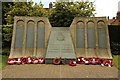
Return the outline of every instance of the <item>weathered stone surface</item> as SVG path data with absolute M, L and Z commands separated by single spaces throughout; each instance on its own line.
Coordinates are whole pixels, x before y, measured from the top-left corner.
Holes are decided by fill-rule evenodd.
M 98 28 L 98 44 L 99 46 L 97 47 L 102 48 L 107 48 L 107 44 L 106 35 L 106 29 L 104 28 Z
M 77 28 L 77 32 L 76 30 L 77 33 L 76 34 L 77 38 L 76 36 L 77 39 L 76 40 L 77 48 L 85 48 L 85 38 L 84 34 L 85 36 L 84 32 L 84 28 Z
M 87 38 L 88 36 L 87 40 L 88 44 L 88 48 L 96 48 L 96 46 L 95 43 L 96 45 L 95 41 L 96 43 L 95 38 L 95 29 L 93 28 L 87 28 Z
M 23 40 L 24 32 L 24 27 L 18 27 L 16 28 L 15 41 L 15 48 L 22 48 L 23 44 Z
M 44 28 L 39 28 L 38 26 L 37 31 L 37 48 L 44 48 L 45 46 L 45 28 L 43 27 Z

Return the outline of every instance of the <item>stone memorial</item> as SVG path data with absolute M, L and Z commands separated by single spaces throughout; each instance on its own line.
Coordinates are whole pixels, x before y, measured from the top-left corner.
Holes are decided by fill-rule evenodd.
M 30 56 L 43 57 L 46 59 L 46 63 L 52 63 L 52 60 L 57 57 L 62 57 L 63 59 L 66 58 L 70 60 L 74 60 L 79 57 L 81 56 L 86 57 L 96 57 L 108 59 L 112 59 L 112 57 L 110 49 L 109 37 L 108 28 L 107 24 L 106 17 L 78 17 L 74 18 L 73 22 L 71 23 L 70 27 L 52 27 L 47 17 L 31 17 L 17 16 L 15 17 L 14 18 L 14 26 L 12 40 L 11 46 L 11 50 L 9 58 L 14 58 L 25 57 Z

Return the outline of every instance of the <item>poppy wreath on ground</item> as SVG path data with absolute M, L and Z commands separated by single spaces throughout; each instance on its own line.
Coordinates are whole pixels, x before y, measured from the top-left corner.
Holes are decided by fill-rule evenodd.
M 45 58 L 39 58 L 39 63 L 41 64 L 45 63 Z
M 104 63 L 104 59 L 99 58 L 99 60 L 98 61 L 101 66 L 104 66 L 103 61 Z
M 113 66 L 113 61 L 109 59 L 105 59 L 107 60 L 104 60 L 103 64 L 106 66 L 111 67 Z
M 70 61 L 69 64 L 71 66 L 76 66 L 77 62 L 76 64 L 76 61 Z
M 55 58 L 54 57 L 53 62 L 55 65 L 59 65 L 61 63 L 60 58 Z
M 32 57 L 28 56 L 26 59 L 27 64 L 33 63 L 31 62 L 33 61 Z
M 78 65 L 79 64 L 83 64 L 84 62 L 84 57 L 79 57 L 77 60 Z
M 22 63 L 22 59 L 21 58 L 17 58 L 16 60 L 16 64 L 21 64 Z
M 32 62 L 34 64 L 35 64 L 39 63 L 39 59 L 38 58 L 34 58 Z
M 8 64 L 11 65 L 15 63 L 17 61 L 13 58 L 11 58 L 8 60 Z
M 26 57 L 21 57 L 22 61 L 22 64 L 26 64 Z
M 84 58 L 84 62 L 86 65 L 90 64 L 90 62 L 89 58 Z
M 96 65 L 98 62 L 98 58 L 92 57 L 91 60 L 90 60 L 93 65 Z

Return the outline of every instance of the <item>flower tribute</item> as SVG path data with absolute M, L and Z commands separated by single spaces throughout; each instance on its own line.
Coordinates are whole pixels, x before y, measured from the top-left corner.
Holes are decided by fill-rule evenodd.
M 83 64 L 87 65 L 91 64 L 94 65 L 98 65 L 112 67 L 113 65 L 113 61 L 110 59 L 106 59 L 91 57 L 88 58 L 80 57 L 76 59 L 76 62 L 75 60 L 69 61 L 69 65 L 72 66 L 76 66 L 78 64 Z M 8 64 L 10 65 L 17 64 L 44 64 L 45 62 L 45 58 L 33 58 L 29 56 L 28 57 L 24 57 L 18 58 L 17 59 L 11 58 L 8 60 Z M 66 60 L 66 58 L 62 59 L 62 57 L 58 58 L 57 57 L 53 59 L 53 64 L 57 65 L 64 64 L 65 64 Z

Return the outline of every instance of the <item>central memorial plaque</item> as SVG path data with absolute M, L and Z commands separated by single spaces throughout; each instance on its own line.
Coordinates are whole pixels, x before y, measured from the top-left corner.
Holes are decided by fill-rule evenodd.
M 71 36 L 69 29 L 69 28 L 64 27 L 60 27 L 58 28 L 52 28 L 51 34 L 50 37 L 48 44 L 46 55 L 46 59 L 53 59 L 57 57 L 60 57 L 70 59 L 76 59 L 74 48 Z M 48 61 L 49 63 L 51 62 L 49 61 Z

